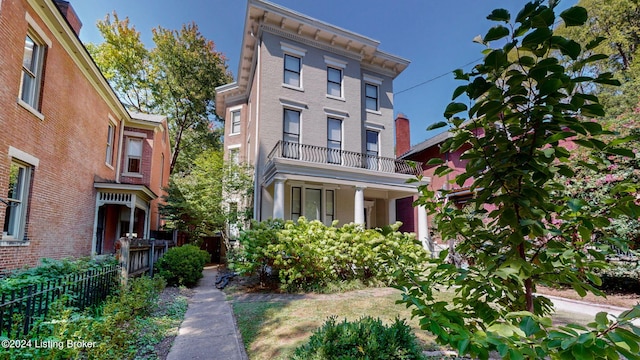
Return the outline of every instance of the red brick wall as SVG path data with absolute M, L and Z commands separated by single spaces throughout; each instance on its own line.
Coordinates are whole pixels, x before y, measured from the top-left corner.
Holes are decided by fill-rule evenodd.
M 116 119 L 108 105 L 78 68 L 51 31 L 46 26 L 24 0 L 4 0 L 0 14 L 0 98 L 0 196 L 6 198 L 10 161 L 8 153 L 10 145 L 39 159 L 39 165 L 33 172 L 29 206 L 27 235 L 30 241 L 28 246 L 0 246 L 0 271 L 35 264 L 43 257 L 60 258 L 90 255 L 93 229 L 96 192 L 93 187 L 94 176 L 111 181 L 115 180 L 114 170 L 105 164 L 106 139 L 110 113 Z M 41 112 L 44 116 L 44 121 L 38 118 L 17 103 L 19 92 L 24 41 L 28 26 L 24 13 L 28 11 L 54 45 L 47 50 L 41 97 Z M 5 207 L 0 204 L 0 222 L 4 220 Z M 114 151 L 119 147 L 115 138 Z
M 410 124 L 408 119 L 402 114 L 398 114 L 395 121 L 395 129 L 396 137 L 395 150 L 396 158 L 403 154 L 407 152 L 410 148 Z
M 162 202 L 162 196 L 166 195 L 164 189 L 168 186 L 171 155 L 170 143 L 168 135 L 168 128 L 165 120 L 162 124 L 164 131 L 156 131 L 154 135 L 154 143 L 151 167 L 150 189 L 158 195 L 158 199 L 151 202 L 150 225 L 150 230 L 159 230 L 163 224 L 159 217 L 158 205 Z
M 155 140 L 154 139 L 154 130 L 147 130 L 125 126 L 125 135 L 123 141 L 124 145 L 122 149 L 123 153 L 121 167 L 122 174 L 127 172 L 127 160 L 126 156 L 127 150 L 127 136 L 126 132 L 130 131 L 137 134 L 143 134 L 147 136 L 143 140 L 143 149 L 140 169 L 142 177 L 128 176 L 122 175 L 120 179 L 122 183 L 141 185 L 145 185 L 150 187 L 151 181 L 153 152 Z

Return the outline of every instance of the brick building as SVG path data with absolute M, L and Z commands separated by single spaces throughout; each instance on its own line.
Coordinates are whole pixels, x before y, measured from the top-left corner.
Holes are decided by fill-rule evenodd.
M 409 64 L 408 60 L 381 50 L 378 41 L 307 16 L 264 0 L 248 0 L 237 81 L 217 88 L 216 99 L 216 113 L 225 119 L 225 155 L 227 159 L 253 165 L 255 183 L 253 204 L 242 203 L 242 199 L 229 198 L 229 207 L 252 206 L 255 220 L 274 218 L 295 220 L 302 216 L 330 225 L 336 220 L 341 224 L 354 222 L 368 228 L 380 227 L 396 221 L 396 200 L 417 194 L 416 184 L 406 182 L 415 176 L 416 168 L 394 156 L 393 81 Z M 423 239 L 425 235 L 418 231 L 418 238 Z
M 49 0 L 1 0 L 0 6 L 0 124 L 0 221 L 4 225 L 0 242 L 0 272 L 24 266 L 35 265 L 40 258 L 65 258 L 112 252 L 115 239 L 127 234 L 145 237 L 162 224 L 157 209 L 163 186 L 167 186 L 170 154 L 167 123 L 164 116 L 129 114 L 106 81 L 77 36 L 82 24 L 68 2 Z

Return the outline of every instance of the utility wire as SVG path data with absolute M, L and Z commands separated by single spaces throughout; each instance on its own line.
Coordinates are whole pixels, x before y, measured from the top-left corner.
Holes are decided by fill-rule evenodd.
M 397 92 L 395 92 L 394 96 L 396 96 L 400 94 L 424 85 L 431 82 L 451 74 L 455 69 L 454 69 L 430 79 L 410 87 Z M 476 59 L 465 64 L 457 68 L 463 68 L 467 66 L 475 63 L 483 59 L 485 57 L 481 57 L 477 59 Z

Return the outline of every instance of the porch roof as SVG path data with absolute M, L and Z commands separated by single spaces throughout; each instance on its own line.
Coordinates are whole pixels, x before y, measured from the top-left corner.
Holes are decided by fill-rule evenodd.
M 121 194 L 136 195 L 136 198 L 148 202 L 157 198 L 158 196 L 145 185 L 127 184 L 108 182 L 94 182 L 94 187 L 99 193 L 110 194 Z M 107 198 L 103 199 L 103 203 L 122 203 L 127 201 L 118 200 L 110 201 Z

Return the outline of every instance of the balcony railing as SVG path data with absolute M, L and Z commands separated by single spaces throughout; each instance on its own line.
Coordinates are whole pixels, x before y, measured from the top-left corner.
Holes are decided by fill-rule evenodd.
M 307 162 L 316 163 L 331 164 L 341 166 L 366 169 L 388 173 L 397 173 L 411 175 L 419 175 L 422 171 L 422 164 L 418 162 L 409 161 L 383 157 L 373 155 L 335 149 L 291 142 L 279 141 L 268 155 L 268 162 L 276 158 L 293 159 Z

